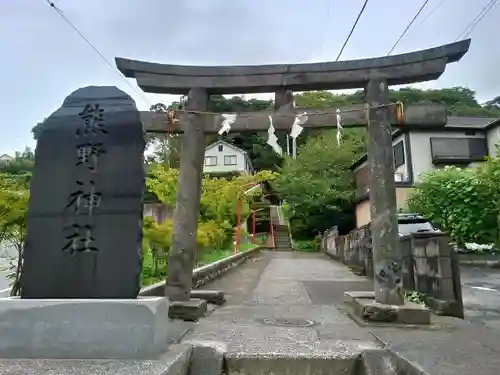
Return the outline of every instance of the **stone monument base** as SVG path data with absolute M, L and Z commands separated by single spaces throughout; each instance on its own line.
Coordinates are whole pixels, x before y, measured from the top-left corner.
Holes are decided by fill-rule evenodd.
M 344 295 L 344 301 L 350 307 L 354 317 L 360 319 L 365 322 L 374 323 L 380 323 L 400 325 L 431 325 L 431 315 L 429 309 L 423 305 L 418 304 L 407 301 L 404 305 L 387 305 L 376 302 L 374 292 L 346 292 Z
M 169 304 L 165 297 L 146 297 L 133 300 L 97 299 L 50 299 L 44 300 L 12 298 L 0 298 L 0 357 L 7 358 L 100 359 L 133 359 L 152 358 L 166 351 L 168 345 L 177 342 L 191 326 L 187 322 L 169 320 L 168 316 Z
M 205 316 L 207 312 L 207 301 L 203 299 L 191 298 L 190 300 L 184 301 L 176 301 L 170 303 L 169 314 L 170 319 L 177 319 L 186 321 L 190 321 L 194 322 Z

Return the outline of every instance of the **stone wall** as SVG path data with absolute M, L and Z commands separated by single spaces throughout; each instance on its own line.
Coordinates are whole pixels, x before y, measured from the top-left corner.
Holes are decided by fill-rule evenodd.
M 463 309 L 460 276 L 457 255 L 449 243 L 449 237 L 442 233 L 417 233 L 401 238 L 400 243 L 403 288 L 408 291 L 416 291 L 425 295 L 426 304 L 437 314 L 463 318 Z M 373 278 L 373 263 L 370 230 L 368 225 L 355 230 L 344 236 L 339 235 L 337 229 L 333 228 L 325 233 L 322 242 L 322 249 L 326 254 L 348 266 L 354 273 Z
M 345 264 L 355 273 L 361 275 L 373 277 L 373 265 L 371 247 L 371 235 L 369 226 L 365 225 L 352 231 L 348 234 L 343 236 L 339 235 L 336 226 L 329 231 L 325 232 L 322 243 L 322 250 L 331 257 Z

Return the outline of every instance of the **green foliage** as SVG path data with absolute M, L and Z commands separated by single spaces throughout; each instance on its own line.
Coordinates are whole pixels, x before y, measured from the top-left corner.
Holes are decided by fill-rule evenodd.
M 235 226 L 237 222 L 237 204 L 239 197 L 243 198 L 241 217 L 246 218 L 250 212 L 249 205 L 253 196 L 262 192 L 257 191 L 252 194 L 243 195 L 245 189 L 245 185 L 273 180 L 277 177 L 276 173 L 268 171 L 261 171 L 254 175 L 250 176 L 240 176 L 229 179 L 204 176 L 202 182 L 202 189 L 200 213 L 201 221 L 206 222 L 211 220 L 225 227 L 231 228 Z M 155 165 L 150 168 L 149 177 L 146 182 L 148 189 L 158 197 L 165 204 L 170 207 L 174 207 L 176 200 L 178 169 L 167 168 L 163 165 Z
M 359 155 L 360 149 L 359 133 L 346 130 L 342 144 L 338 146 L 335 131 L 326 131 L 308 139 L 305 145 L 299 148 L 296 159 L 287 158 L 275 185 L 280 196 L 286 201 L 288 214 L 292 228 L 294 238 L 310 238 L 334 225 L 343 226 L 349 225 L 351 205 L 354 196 L 353 181 L 353 173 L 348 169 L 354 159 Z
M 461 169 L 456 167 L 446 167 L 441 170 L 435 170 L 424 175 L 421 181 L 413 191 L 408 201 L 408 206 L 410 210 L 424 215 L 442 230 L 450 234 L 454 240 L 461 245 L 467 242 L 490 243 L 495 241 L 497 234 L 498 205 L 492 204 L 492 187 L 489 181 L 491 175 L 486 169 L 478 168 Z M 490 166 L 495 162 L 491 161 Z
M 425 304 L 426 296 L 422 293 L 415 291 L 407 291 L 405 294 L 405 298 L 409 301 L 418 304 L 423 305 Z
M 316 244 L 315 240 L 294 240 L 293 242 L 293 246 L 294 250 L 297 250 L 307 252 L 316 252 L 319 250 L 316 246 Z
M 9 259 L 8 278 L 12 284 L 12 288 L 11 295 L 18 295 L 20 291 L 20 287 L 19 280 L 22 269 L 23 253 L 27 230 L 27 211 L 29 196 L 29 191 L 25 181 L 14 176 L 3 173 L 0 176 L 0 243 L 14 247 L 17 251 L 17 256 Z
M 257 190 L 245 195 L 243 194 L 254 184 L 275 179 L 277 173 L 262 171 L 252 176 L 240 176 L 229 179 L 204 176 L 202 182 L 202 191 L 200 203 L 200 216 L 197 234 L 197 242 L 198 252 L 197 256 L 198 264 L 205 259 L 222 256 L 225 250 L 232 247 L 232 241 L 237 221 L 237 202 L 241 197 L 242 201 L 241 219 L 242 223 L 250 213 L 249 204 L 254 196 L 262 192 Z M 144 241 L 146 245 L 143 278 L 143 282 L 153 282 L 162 278 L 166 275 L 167 270 L 168 252 L 172 243 L 173 224 L 171 220 L 167 220 L 161 224 L 154 223 L 151 218 L 144 218 Z M 177 180 L 179 173 L 177 169 L 169 168 L 162 164 L 151 165 L 146 183 L 149 190 L 153 193 L 164 203 L 170 207 L 174 207 L 176 202 Z M 241 236 L 246 235 L 241 230 Z
M 497 233 L 495 242 L 500 248 L 500 145 L 495 145 L 497 157 L 488 157 L 485 164 L 478 170 L 478 179 L 480 179 L 486 187 L 490 196 L 491 204 L 494 208 L 497 216 L 496 219 L 496 225 Z M 500 96 L 495 99 L 500 100 Z
M 34 154 L 32 149 L 27 146 L 23 152 L 16 151 L 14 156 L 12 160 L 5 162 L 0 163 L 0 173 L 8 175 L 12 178 L 16 178 L 19 182 L 28 183 L 30 179 L 34 168 Z

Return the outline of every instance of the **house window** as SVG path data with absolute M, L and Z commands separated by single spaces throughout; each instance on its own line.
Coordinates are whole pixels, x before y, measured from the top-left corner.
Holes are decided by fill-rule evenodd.
M 477 161 L 483 161 L 487 154 L 487 146 L 485 138 L 438 138 L 430 138 L 431 152 L 433 163 L 438 164 L 462 164 Z
M 205 158 L 205 166 L 216 166 L 217 164 L 217 157 L 215 156 L 208 156 L 206 157 Z
M 402 140 L 395 145 L 393 146 L 394 158 L 394 164 L 395 168 L 399 167 L 405 163 L 404 150 L 404 145 Z
M 227 155 L 225 156 L 224 157 L 224 165 L 236 165 L 237 163 L 237 156 L 235 155 Z
M 218 147 L 218 151 L 221 152 L 223 151 L 223 145 L 219 145 Z

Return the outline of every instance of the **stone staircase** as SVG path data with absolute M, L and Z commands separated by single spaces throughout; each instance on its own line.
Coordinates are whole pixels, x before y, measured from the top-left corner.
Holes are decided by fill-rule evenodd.
M 282 210 L 282 206 L 276 206 L 272 205 L 274 206 L 270 206 L 270 218 L 273 228 L 274 232 L 275 244 L 275 250 L 280 251 L 292 251 L 292 244 L 290 230 L 288 225 L 285 220 Z
M 292 251 L 292 247 L 291 238 L 288 225 L 274 225 L 275 243 L 275 250 L 278 251 Z

